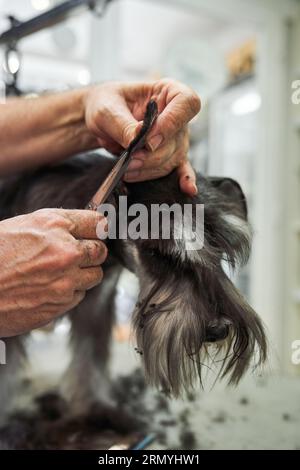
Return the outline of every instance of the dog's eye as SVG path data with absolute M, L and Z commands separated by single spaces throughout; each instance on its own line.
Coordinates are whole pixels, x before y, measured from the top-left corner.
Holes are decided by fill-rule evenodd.
M 214 322 L 206 328 L 205 342 L 214 342 L 221 341 L 226 339 L 229 333 L 230 329 L 229 322 Z

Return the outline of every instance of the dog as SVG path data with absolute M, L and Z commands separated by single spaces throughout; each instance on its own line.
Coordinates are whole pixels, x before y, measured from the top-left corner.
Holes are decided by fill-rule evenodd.
M 81 409 L 108 393 L 109 381 L 107 368 L 114 317 L 114 299 L 119 276 L 124 267 L 136 273 L 141 287 L 132 319 L 137 351 L 141 357 L 147 381 L 152 385 L 172 396 L 178 397 L 203 380 L 203 369 L 209 355 L 209 344 L 214 343 L 220 367 L 217 376 L 228 378 L 228 383 L 237 384 L 251 364 L 254 356 L 256 365 L 263 364 L 267 355 L 267 342 L 262 322 L 225 273 L 222 264 L 224 260 L 234 268 L 248 260 L 251 244 L 251 230 L 247 217 L 247 206 L 245 197 L 238 183 L 230 178 L 205 177 L 197 173 L 198 195 L 192 197 L 180 192 L 176 170 L 167 176 L 155 180 L 128 184 L 120 183 L 108 200 L 117 209 L 120 196 L 126 195 L 129 207 L 137 203 L 142 204 L 150 210 L 153 204 L 190 204 L 194 207 L 198 204 L 204 204 L 204 236 L 202 250 L 187 251 L 185 241 L 175 239 L 176 226 L 173 220 L 170 239 L 126 239 L 107 240 L 109 256 L 103 266 L 104 276 L 102 283 L 88 292 L 85 298 L 69 315 L 72 327 L 71 342 L 73 346 L 73 356 L 67 376 L 67 397 Z M 115 158 L 97 154 L 88 154 L 74 157 L 60 164 L 4 179 L 0 191 L 0 220 L 44 208 L 84 209 L 115 163 Z M 8 383 L 24 359 L 24 336 L 7 339 L 7 366 L 0 371 L 1 396 L 9 395 Z

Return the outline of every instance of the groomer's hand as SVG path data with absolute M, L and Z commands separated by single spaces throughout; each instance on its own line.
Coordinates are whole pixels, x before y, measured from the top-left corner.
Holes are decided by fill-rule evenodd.
M 88 129 L 98 137 L 99 145 L 114 153 L 120 152 L 122 148 L 126 148 L 140 129 L 147 103 L 151 99 L 155 99 L 158 105 L 159 115 L 155 124 L 147 140 L 147 149 L 136 152 L 125 176 L 125 180 L 129 182 L 146 180 L 162 177 L 178 167 L 180 186 L 183 192 L 193 195 L 197 193 L 194 171 L 188 161 L 189 139 L 187 124 L 200 111 L 200 99 L 192 89 L 181 83 L 173 80 L 165 79 L 154 82 L 130 83 L 109 82 L 90 89 L 86 99 L 86 122 Z
M 84 298 L 86 291 L 101 282 L 103 273 L 100 266 L 104 261 L 107 255 L 106 246 L 97 238 L 96 227 L 99 222 L 98 230 L 105 229 L 106 221 L 98 212 L 82 210 L 43 209 L 33 213 L 16 217 L 0 222 L 0 337 L 7 337 L 21 334 L 42 326 L 76 306 Z

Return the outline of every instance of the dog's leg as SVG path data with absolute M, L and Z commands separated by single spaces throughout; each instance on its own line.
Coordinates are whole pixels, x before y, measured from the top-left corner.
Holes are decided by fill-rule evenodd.
M 80 305 L 70 312 L 70 317 L 72 325 L 71 341 L 72 351 L 72 360 L 63 385 L 62 390 L 64 395 L 71 403 L 72 411 L 76 414 L 85 413 L 94 402 L 110 403 L 109 394 L 108 363 L 112 328 L 114 321 L 114 302 L 116 287 L 121 271 L 121 267 L 116 264 L 103 269 L 104 275 L 101 285 L 88 292 L 85 298 Z

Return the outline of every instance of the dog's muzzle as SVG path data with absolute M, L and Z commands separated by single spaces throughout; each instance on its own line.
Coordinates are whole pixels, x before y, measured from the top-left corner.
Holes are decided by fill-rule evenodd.
M 230 329 L 230 321 L 226 319 L 221 319 L 223 320 L 216 320 L 212 321 L 206 329 L 205 340 L 205 342 L 215 342 L 224 340 L 228 337 Z

